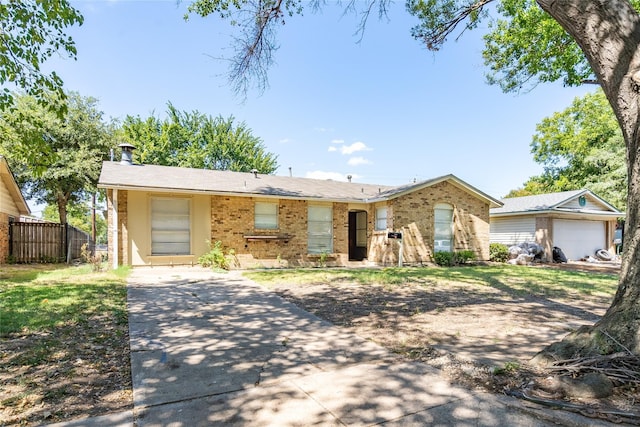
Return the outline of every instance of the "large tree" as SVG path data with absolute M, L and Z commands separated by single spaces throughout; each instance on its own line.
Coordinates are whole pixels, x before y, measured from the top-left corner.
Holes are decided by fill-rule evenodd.
M 568 108 L 543 119 L 537 126 L 531 144 L 531 150 L 534 160 L 544 167 L 542 175 L 531 177 L 522 188 L 511 192 L 505 197 L 510 197 L 589 188 L 623 211 L 626 209 L 627 180 L 625 158 L 625 147 L 620 128 L 611 108 L 602 91 L 599 90 L 581 97 L 577 97 Z
M 136 147 L 136 154 L 139 162 L 160 165 L 248 172 L 254 169 L 265 174 L 271 174 L 278 168 L 277 155 L 267 152 L 261 140 L 253 135 L 245 123 L 235 123 L 233 116 L 226 119 L 220 116 L 214 118 L 196 111 L 190 112 L 181 112 L 169 102 L 166 119 L 162 120 L 154 116 L 146 118 L 127 116 L 122 126 L 123 138 Z
M 600 85 L 617 118 L 625 143 L 628 178 L 627 221 L 622 268 L 618 290 L 610 308 L 602 319 L 594 326 L 581 329 L 548 350 L 564 356 L 609 353 L 622 350 L 640 355 L 640 145 L 640 16 L 635 8 L 638 1 L 620 0 L 406 0 L 407 10 L 419 19 L 419 24 L 412 29 L 412 35 L 430 49 L 440 49 L 451 33 L 474 28 L 494 11 L 499 15 L 492 23 L 484 56 L 490 70 L 489 78 L 507 91 L 516 91 L 533 86 L 539 82 L 562 80 L 567 84 L 594 82 Z M 203 16 L 215 14 L 242 28 L 244 36 L 239 38 L 236 59 L 232 64 L 232 82 L 241 87 L 248 77 L 255 76 L 260 78 L 271 63 L 271 56 L 276 46 L 274 41 L 276 28 L 295 14 L 302 14 L 304 3 L 299 0 L 195 0 L 189 11 Z M 365 16 L 377 6 L 382 14 L 391 0 L 368 0 L 364 2 L 349 1 L 350 6 L 360 6 Z
M 51 98 L 45 95 L 49 92 L 55 92 L 60 100 L 64 99 L 63 83 L 60 77 L 54 72 L 47 73 L 42 70 L 44 63 L 55 54 L 75 58 L 77 52 L 73 40 L 65 34 L 66 28 L 83 22 L 83 18 L 79 12 L 71 6 L 67 0 L 11 0 L 0 2 L 0 83 L 3 87 L 0 97 L 0 110 L 13 104 L 13 90 L 18 89 L 32 96 L 42 104 L 58 111 L 64 111 L 64 103 L 51 104 Z
M 67 204 L 82 200 L 89 192 L 95 192 L 102 162 L 108 158 L 109 151 L 115 144 L 112 127 L 103 120 L 103 114 L 98 108 L 96 99 L 89 97 L 83 97 L 73 92 L 66 95 L 66 100 L 62 101 L 54 94 L 48 94 L 54 103 L 64 103 L 67 112 L 63 117 L 43 106 L 33 97 L 25 95 L 15 97 L 12 107 L 0 115 L 0 151 L 7 159 L 22 190 L 28 198 L 42 204 L 52 204 L 56 206 L 61 224 L 67 223 Z

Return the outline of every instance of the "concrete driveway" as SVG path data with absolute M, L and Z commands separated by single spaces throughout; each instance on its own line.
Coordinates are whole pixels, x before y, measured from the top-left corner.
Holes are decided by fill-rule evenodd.
M 423 364 L 399 361 L 384 349 L 355 335 L 348 334 L 287 302 L 236 272 L 217 274 L 198 268 L 146 268 L 134 270 L 130 278 L 128 296 L 134 405 L 133 420 L 136 426 L 325 426 L 410 425 L 501 426 L 509 425 L 528 426 L 557 425 L 558 418 L 548 418 L 544 412 L 526 408 L 516 399 L 483 393 L 472 393 L 444 382 L 436 372 Z

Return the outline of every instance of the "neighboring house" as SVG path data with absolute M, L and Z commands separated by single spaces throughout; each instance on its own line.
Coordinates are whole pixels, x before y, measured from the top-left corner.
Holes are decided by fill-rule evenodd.
M 489 208 L 501 206 L 500 202 L 452 175 L 398 187 L 235 172 L 133 164 L 123 156 L 123 162 L 104 162 L 98 186 L 107 190 L 109 235 L 109 257 L 113 265 L 162 265 L 195 264 L 200 256 L 208 251 L 208 242 L 221 241 L 224 247 L 235 252 L 236 266 L 244 268 L 327 264 L 332 265 L 349 265 L 352 260 L 385 265 L 398 264 L 399 240 L 388 238 L 388 232 L 403 232 L 403 262 L 408 263 L 431 262 L 434 251 L 471 249 L 481 261 L 489 258 Z
M 553 247 L 560 247 L 569 260 L 578 260 L 593 254 L 603 248 L 615 254 L 614 236 L 618 219 L 624 217 L 623 213 L 589 190 L 577 190 L 549 194 L 502 199 L 503 207 L 491 208 L 491 241 L 511 245 L 526 242 L 536 242 L 544 248 L 547 261 L 551 260 Z
M 0 263 L 5 263 L 9 254 L 9 224 L 15 221 L 18 221 L 21 215 L 29 215 L 30 211 L 28 206 L 4 157 L 0 155 Z

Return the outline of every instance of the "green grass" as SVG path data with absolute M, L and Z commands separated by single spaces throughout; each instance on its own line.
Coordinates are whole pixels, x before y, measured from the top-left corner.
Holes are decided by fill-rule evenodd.
M 126 269 L 100 273 L 92 273 L 90 265 L 76 267 L 58 266 L 0 266 L 0 337 L 6 337 L 13 334 L 29 334 L 52 330 L 57 327 L 81 324 L 93 316 L 108 313 L 126 323 Z
M 444 285 L 452 283 L 486 286 L 521 295 L 529 294 L 550 297 L 559 297 L 581 295 L 613 296 L 617 288 L 618 277 L 610 274 L 589 273 L 508 265 L 470 266 L 444 268 L 427 267 L 423 268 L 343 269 L 308 269 L 272 270 L 244 273 L 247 277 L 265 285 L 281 283 L 295 284 L 316 283 L 327 283 L 336 284 L 350 282 L 382 285 L 392 287 L 410 283 L 426 286 Z

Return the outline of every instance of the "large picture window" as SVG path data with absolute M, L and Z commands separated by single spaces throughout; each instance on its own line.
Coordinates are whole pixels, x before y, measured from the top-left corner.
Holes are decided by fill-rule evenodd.
M 434 228 L 435 232 L 434 243 L 434 252 L 451 252 L 453 245 L 453 207 L 448 204 L 436 204 L 434 211 Z
M 333 237 L 332 233 L 333 229 L 332 222 L 332 206 L 322 206 L 310 205 L 308 208 L 308 253 L 312 254 L 333 253 Z
M 177 198 L 151 198 L 151 249 L 152 255 L 189 255 L 191 251 L 190 244 L 190 200 Z
M 274 202 L 256 202 L 255 205 L 254 221 L 254 225 L 255 229 L 278 229 L 278 204 Z
M 380 207 L 376 208 L 375 219 L 375 230 L 386 230 L 387 228 L 387 208 L 385 205 L 384 207 Z

